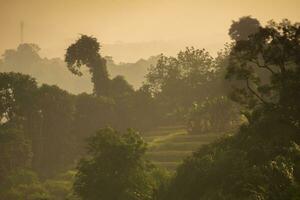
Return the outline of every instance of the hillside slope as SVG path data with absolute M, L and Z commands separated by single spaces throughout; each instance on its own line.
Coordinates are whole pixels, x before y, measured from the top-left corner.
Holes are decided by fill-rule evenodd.
M 149 149 L 146 155 L 148 159 L 156 164 L 169 170 L 174 170 L 182 161 L 186 156 L 191 155 L 191 153 L 203 145 L 211 142 L 220 137 L 220 133 L 210 133 L 203 135 L 196 135 L 188 134 L 184 127 L 179 126 L 175 127 L 161 127 L 155 130 L 144 133 L 144 139 L 149 143 Z

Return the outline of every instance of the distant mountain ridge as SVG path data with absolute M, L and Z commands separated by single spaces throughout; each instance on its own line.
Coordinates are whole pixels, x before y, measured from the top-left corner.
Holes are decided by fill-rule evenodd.
M 27 44 L 30 46 L 20 46 L 16 49 L 6 50 L 0 60 L 0 72 L 8 72 L 12 71 L 30 75 L 36 79 L 39 84 L 43 84 L 44 83 L 52 85 L 56 85 L 72 93 L 76 94 L 84 92 L 91 93 L 92 91 L 92 84 L 90 80 L 90 74 L 86 68 L 83 72 L 83 76 L 79 77 L 74 75 L 68 70 L 65 62 L 60 58 L 42 58 L 39 54 L 39 49 L 37 45 L 33 44 Z M 106 57 L 107 61 L 107 67 L 111 78 L 120 75 L 124 77 L 136 90 L 141 86 L 148 69 L 151 65 L 155 65 L 159 56 L 152 56 L 147 59 L 140 59 L 136 62 L 132 63 L 122 63 L 116 64 L 111 57 Z
M 136 62 L 134 63 L 121 63 L 117 64 L 113 61 L 111 57 L 106 57 L 108 70 L 111 76 L 114 77 L 118 75 L 124 76 L 127 81 L 136 89 L 140 87 L 145 79 L 145 75 L 146 75 L 148 70 L 152 65 L 156 65 L 158 58 L 159 60 L 159 55 L 157 56 L 152 56 L 147 59 L 140 59 Z

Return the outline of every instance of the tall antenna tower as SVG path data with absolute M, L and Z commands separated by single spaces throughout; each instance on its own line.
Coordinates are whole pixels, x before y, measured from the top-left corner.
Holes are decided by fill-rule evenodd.
M 23 44 L 24 40 L 24 23 L 22 20 L 20 23 L 20 43 Z

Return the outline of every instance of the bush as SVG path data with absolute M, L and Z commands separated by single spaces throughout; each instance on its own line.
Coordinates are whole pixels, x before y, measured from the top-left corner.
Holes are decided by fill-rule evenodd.
M 230 101 L 227 97 L 221 96 L 222 97 L 208 98 L 202 102 L 194 104 L 194 106 L 190 113 L 188 123 L 188 129 L 189 133 L 196 134 L 211 132 L 223 132 L 233 128 L 240 124 L 241 120 L 241 116 L 239 113 L 237 105 Z

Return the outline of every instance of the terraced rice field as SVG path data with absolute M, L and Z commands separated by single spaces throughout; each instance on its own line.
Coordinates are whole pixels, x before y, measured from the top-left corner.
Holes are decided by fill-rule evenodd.
M 149 143 L 149 149 L 146 156 L 150 160 L 159 166 L 167 168 L 169 170 L 175 170 L 177 166 L 181 163 L 184 158 L 203 145 L 209 143 L 213 141 L 220 136 L 220 134 L 210 133 L 203 135 L 194 135 L 188 134 L 184 127 L 180 126 L 175 127 L 161 127 L 153 131 L 146 132 L 144 135 L 144 139 Z

